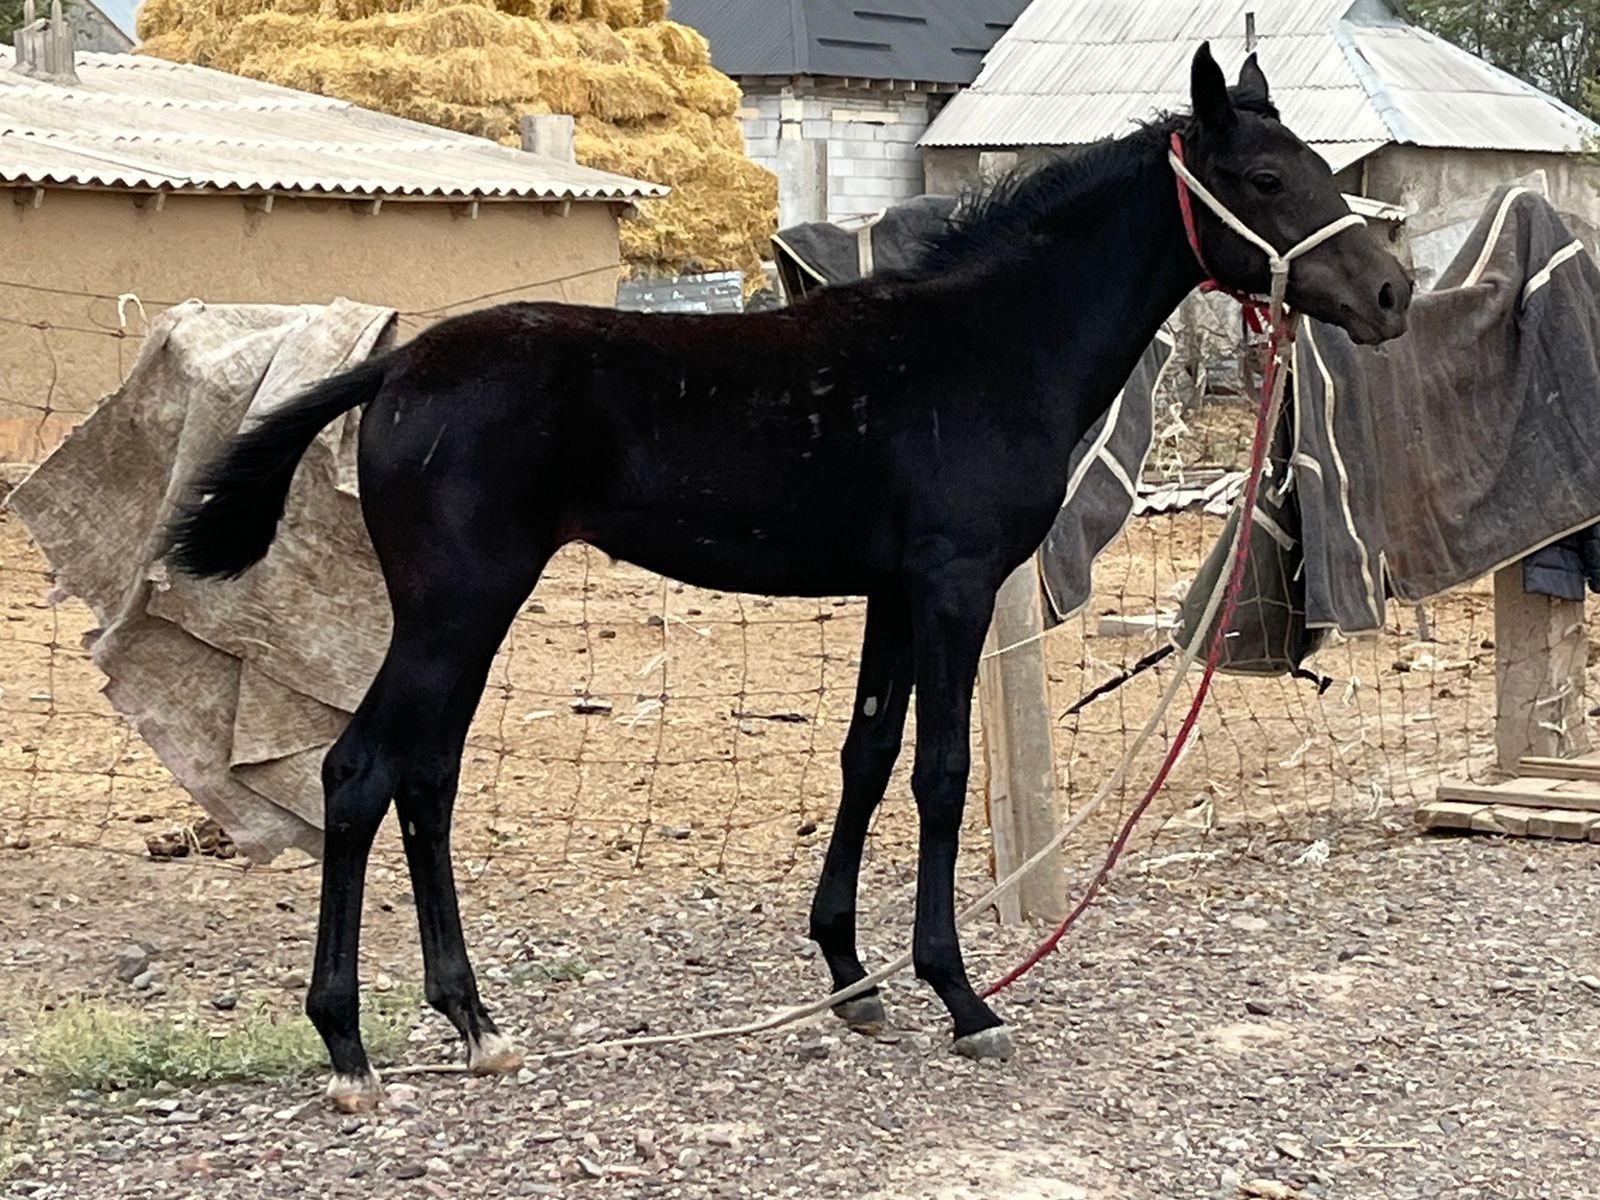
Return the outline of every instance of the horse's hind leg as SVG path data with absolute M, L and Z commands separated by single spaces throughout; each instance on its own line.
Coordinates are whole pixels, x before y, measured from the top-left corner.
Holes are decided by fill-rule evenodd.
M 376 1106 L 382 1093 L 361 1041 L 358 1020 L 357 958 L 366 867 L 373 839 L 389 807 L 395 777 L 386 747 L 373 736 L 371 717 L 384 680 L 381 670 L 378 679 L 324 760 L 325 817 L 319 924 L 313 976 L 306 1000 L 306 1011 L 327 1047 L 334 1072 L 327 1093 L 334 1104 L 347 1111 L 366 1111 Z
M 405 743 L 395 794 L 395 801 L 415 897 L 425 970 L 424 991 L 429 1004 L 451 1021 L 467 1043 L 469 1069 L 482 1075 L 515 1071 L 522 1063 L 521 1055 L 499 1031 L 482 1002 L 466 950 L 451 862 L 450 830 L 464 744 L 494 656 L 518 607 L 532 588 L 496 583 L 475 593 L 467 590 L 456 596 L 448 613 L 436 609 L 427 621 L 399 621 L 390 659 L 405 680 L 406 701 L 396 712 L 395 736 Z
M 910 612 L 902 595 L 887 593 L 870 597 L 853 716 L 841 755 L 843 790 L 837 819 L 811 909 L 810 934 L 827 962 L 835 991 L 849 986 L 867 975 L 857 953 L 857 890 L 862 853 L 872 815 L 882 799 L 901 746 L 912 681 Z M 837 1005 L 834 1013 L 855 1030 L 872 1034 L 887 1020 L 877 988 Z
M 381 1095 L 359 1036 L 356 966 L 363 878 L 371 842 L 392 797 L 396 803 L 416 900 L 425 966 L 425 995 L 468 1040 L 471 1068 L 485 1072 L 516 1069 L 516 1053 L 499 1034 L 480 999 L 465 949 L 449 855 L 449 828 L 465 738 L 497 648 L 548 556 L 531 551 L 513 568 L 471 570 L 474 560 L 445 554 L 436 542 L 438 553 L 411 560 L 402 585 L 392 587 L 396 621 L 391 646 L 371 690 L 324 764 L 327 810 L 322 909 L 316 966 L 306 1008 L 328 1047 L 335 1075 L 328 1091 L 337 1106 L 353 1112 L 373 1107 Z

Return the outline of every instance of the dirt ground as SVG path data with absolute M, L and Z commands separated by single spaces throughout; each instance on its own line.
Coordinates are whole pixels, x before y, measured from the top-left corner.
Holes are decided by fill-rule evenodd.
M 767 1037 L 543 1061 L 500 1081 L 389 1070 L 390 1106 L 370 1119 L 324 1113 L 317 1079 L 168 1093 L 160 1104 L 79 1094 L 45 1114 L 16 1161 L 10 1194 L 44 1197 L 555 1196 L 978 1198 L 985 1200 L 1105 1200 L 1252 1195 L 1380 1199 L 1591 1196 L 1600 1162 L 1600 960 L 1592 936 L 1600 886 L 1600 846 L 1348 836 L 1320 866 L 1296 844 L 1214 843 L 1203 861 L 1131 864 L 1063 951 L 999 1002 L 1020 1035 L 1019 1056 L 1006 1066 L 976 1066 L 947 1053 L 942 1019 L 924 990 L 904 980 L 890 992 L 892 1029 L 875 1040 L 840 1033 L 824 1021 Z M 491 1005 L 534 1055 L 629 1031 L 675 1032 L 743 1018 L 818 992 L 825 974 L 802 936 L 806 880 L 769 884 L 534 886 L 498 865 L 463 891 L 467 922 Z M 246 1007 L 297 1003 L 314 927 L 314 876 L 30 852 L 5 857 L 0 986 L 9 997 L 0 1042 L 14 1034 L 19 1002 L 86 988 L 225 1028 L 237 1015 L 213 1010 L 209 997 L 228 990 Z M 419 970 L 404 879 L 381 869 L 369 902 L 366 980 L 416 980 Z M 908 864 L 879 860 L 868 870 L 864 925 L 869 962 L 903 945 L 909 931 Z M 114 958 L 130 937 L 150 943 L 169 993 L 146 1001 L 114 980 Z M 976 977 L 991 978 L 1022 951 L 1028 934 L 984 924 L 966 937 Z M 455 1062 L 439 1018 L 419 1012 L 404 1066 Z M 580 958 L 582 979 L 539 983 L 538 965 Z
M 879 1040 L 843 1036 L 823 1022 L 763 1038 L 533 1062 L 522 1076 L 497 1082 L 391 1072 L 395 1103 L 370 1120 L 324 1115 L 316 1079 L 170 1095 L 164 1113 L 137 1097 L 59 1096 L 20 1132 L 10 1191 L 39 1196 L 538 1195 L 1114 1200 L 1242 1194 L 1353 1198 L 1578 1196 L 1594 1193 L 1600 968 L 1592 943 L 1600 847 L 1411 838 L 1408 808 L 1448 772 L 1481 772 L 1492 741 L 1492 599 L 1487 585 L 1427 606 L 1434 642 L 1401 610 L 1383 635 L 1329 647 L 1310 666 L 1331 682 L 1227 679 L 1112 889 L 1062 953 L 1001 1002 L 1022 1043 L 1012 1065 L 980 1068 L 950 1057 L 932 997 L 906 979 L 893 991 L 893 1029 Z M 826 978 L 803 934 L 805 909 L 830 827 L 863 610 L 860 602 L 777 602 L 693 592 L 575 550 L 562 558 L 512 632 L 474 730 L 457 825 L 464 911 L 490 1003 L 535 1055 L 639 1028 L 663 1033 L 723 1023 L 819 994 Z M 315 918 L 316 871 L 288 856 L 268 868 L 144 860 L 144 839 L 199 816 L 146 747 L 107 710 L 81 639 L 93 622 L 80 606 L 47 606 L 48 573 L 13 517 L 0 520 L 0 1067 L 0 1091 L 33 1095 L 23 1015 L 75 994 L 195 1016 L 220 1031 L 252 1007 L 291 1011 L 301 1000 Z M 1138 520 L 1098 565 L 1092 605 L 1044 641 L 1055 712 L 1157 645 L 1156 637 L 1097 636 L 1100 617 L 1169 611 L 1219 531 L 1216 519 L 1187 514 Z M 1121 756 L 1169 676 L 1158 668 L 1057 725 L 1058 767 L 1067 806 L 1081 805 Z M 908 942 L 914 863 L 906 754 L 870 844 L 863 942 L 877 962 Z M 364 978 L 375 984 L 420 979 L 411 906 L 392 828 L 385 831 L 369 897 Z M 992 978 L 1023 951 L 1031 933 L 983 921 L 965 936 L 975 977 Z M 964 895 L 984 890 L 989 859 L 978 771 L 960 868 Z M 1124 794 L 1068 850 L 1071 887 L 1079 888 L 1132 797 Z M 456 1061 L 439 1018 L 419 1010 L 401 1068 Z M 151 944 L 166 993 L 133 992 L 113 971 L 130 939 Z M 576 962 L 580 978 L 551 983 L 545 966 Z M 223 991 L 241 998 L 234 1015 L 211 1006 Z

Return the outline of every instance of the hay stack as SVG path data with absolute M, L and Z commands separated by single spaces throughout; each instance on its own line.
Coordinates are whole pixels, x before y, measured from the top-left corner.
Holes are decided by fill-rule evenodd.
M 196 63 L 516 145 L 523 114 L 565 112 L 576 117 L 578 161 L 602 169 L 672 186 L 671 198 L 644 202 L 640 218 L 623 223 L 623 254 L 629 266 L 651 273 L 740 268 L 754 281 L 775 223 L 776 181 L 745 157 L 737 118 L 741 93 L 732 81 L 711 67 L 707 43 L 699 33 L 666 20 L 666 0 L 145 0 L 138 13 L 143 52 L 176 61 Z

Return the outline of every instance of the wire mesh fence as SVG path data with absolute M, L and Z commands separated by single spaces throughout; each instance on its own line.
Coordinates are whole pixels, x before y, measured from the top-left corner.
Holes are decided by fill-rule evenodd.
M 865 609 L 862 600 L 787 600 L 712 593 L 681 586 L 577 545 L 559 554 L 502 647 L 469 740 L 457 809 L 456 850 L 469 868 L 513 858 L 520 872 L 569 877 L 688 871 L 752 880 L 779 879 L 821 857 L 837 801 L 837 754 L 848 724 Z M 1428 604 L 1426 637 L 1413 612 L 1395 606 L 1381 635 L 1332 642 L 1307 664 L 1311 677 L 1221 678 L 1192 745 L 1134 843 L 1184 852 L 1223 832 L 1242 829 L 1309 841 L 1335 830 L 1405 820 L 1405 805 L 1428 798 L 1442 774 L 1484 775 L 1492 764 L 1494 707 L 1493 595 L 1489 582 Z M 131 853 L 227 853 L 226 843 L 194 835 L 199 813 L 147 746 L 107 705 L 84 643 L 95 622 L 77 601 L 51 604 L 52 575 L 14 516 L 0 517 L 0 840 L 11 847 L 86 846 Z M 1201 508 L 1137 516 L 1096 565 L 1092 603 L 1043 641 L 1055 715 L 1128 670 L 1166 640 L 1181 594 L 1222 531 L 1222 516 Z M 7 458 L 34 461 L 131 367 L 142 325 L 130 300 L 0 286 L 0 363 L 26 364 L 6 398 Z M 1072 812 L 1117 765 L 1169 678 L 1170 662 L 1156 664 L 1056 723 L 1056 756 L 1064 808 Z M 1250 405 L 1238 396 L 1165 394 L 1152 468 L 1166 475 L 1237 466 L 1247 449 Z M 874 852 L 910 862 L 916 827 L 908 784 L 914 722 L 873 837 Z M 1139 770 L 1068 854 L 1098 854 L 1117 816 L 1135 803 L 1154 761 Z M 973 777 L 968 844 L 983 846 L 982 769 Z

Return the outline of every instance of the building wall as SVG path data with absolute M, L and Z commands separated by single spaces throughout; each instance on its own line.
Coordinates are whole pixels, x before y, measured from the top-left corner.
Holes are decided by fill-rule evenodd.
M 78 50 L 97 52 L 118 53 L 131 50 L 132 42 L 115 25 L 90 4 L 73 4 L 68 11 L 68 17 L 74 31 L 74 42 Z M 48 11 L 48 4 L 39 4 L 40 12 Z
M 1600 253 L 1595 234 L 1600 227 L 1600 167 L 1569 155 L 1428 149 L 1396 145 L 1385 148 L 1366 160 L 1360 183 L 1368 195 L 1400 205 L 1409 212 L 1406 234 L 1422 286 L 1429 286 L 1462 246 L 1493 192 L 1508 182 L 1536 186 L 1536 174 L 1542 172 L 1547 196 L 1577 237 L 1583 238 L 1592 253 Z
M 460 206 L 442 203 L 386 203 L 376 215 L 344 201 L 277 199 L 270 213 L 251 209 L 241 197 L 172 196 L 160 211 L 124 193 L 49 189 L 36 209 L 25 192 L 13 193 L 20 203 L 0 203 L 0 221 L 8 250 L 0 304 L 0 460 L 37 459 L 104 395 L 115 389 L 137 356 L 143 319 L 191 297 L 217 303 L 325 303 L 339 296 L 417 314 L 403 319 L 402 338 L 451 312 L 517 299 L 550 299 L 609 306 L 614 304 L 620 264 L 616 215 L 608 203 L 574 204 L 563 218 L 558 204 L 483 203 L 475 220 Z
M 1556 208 L 1578 215 L 1591 224 L 1600 224 L 1600 167 L 1570 155 L 1430 149 L 1392 144 L 1367 159 L 1365 177 L 1368 195 L 1404 206 L 1412 214 L 1478 195 L 1485 196 L 1506 182 L 1542 169 L 1549 182 L 1549 198 Z
M 780 183 L 780 228 L 811 220 L 836 220 L 874 214 L 891 204 L 923 193 L 922 156 L 917 144 L 944 97 L 916 91 L 888 91 L 826 86 L 807 81 L 746 80 L 742 115 L 748 156 L 778 175 Z

